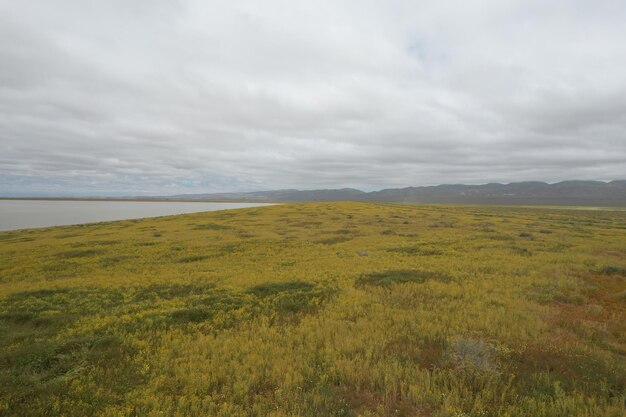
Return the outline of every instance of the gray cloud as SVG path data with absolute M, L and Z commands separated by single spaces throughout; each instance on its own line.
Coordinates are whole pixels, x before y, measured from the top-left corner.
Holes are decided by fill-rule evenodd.
M 81 0 L 12 2 L 0 0 L 0 195 L 164 194 L 285 188 L 358 187 L 365 189 L 412 185 L 578 179 L 619 179 L 626 171 L 626 49 L 621 45 L 626 37 L 626 7 L 621 0 L 559 0 L 547 3 L 537 0 L 426 1 L 264 2 L 111 0 L 106 2 L 86 2 Z

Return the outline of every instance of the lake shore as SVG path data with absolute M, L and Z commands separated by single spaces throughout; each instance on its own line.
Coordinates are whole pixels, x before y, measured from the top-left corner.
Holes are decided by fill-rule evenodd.
M 32 199 L 28 200 L 16 199 L 0 200 L 0 230 L 12 230 L 95 223 L 110 221 L 158 217 L 201 212 L 246 208 L 264 206 L 269 203 L 245 202 L 215 202 L 158 200 L 154 201 L 142 200 L 138 201 L 130 200 L 96 199 Z
M 0 201 L 4 200 L 9 201 L 19 200 L 22 201 L 94 201 L 145 202 L 197 202 L 220 203 L 263 203 L 272 204 L 279 203 L 279 201 L 273 200 L 250 200 L 240 199 L 236 200 L 222 199 L 192 199 L 170 198 L 159 198 L 155 197 L 149 198 L 140 198 L 134 197 L 130 198 L 114 197 L 109 198 L 105 197 L 23 197 L 0 197 Z

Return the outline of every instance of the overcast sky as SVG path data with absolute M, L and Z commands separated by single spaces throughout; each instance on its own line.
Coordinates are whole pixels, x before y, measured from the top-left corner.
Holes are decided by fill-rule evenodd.
M 626 179 L 626 4 L 623 0 L 511 0 L 355 1 L 81 0 L 0 0 L 0 195 L 121 195 L 353 187 L 367 190 L 414 185 L 580 179 Z

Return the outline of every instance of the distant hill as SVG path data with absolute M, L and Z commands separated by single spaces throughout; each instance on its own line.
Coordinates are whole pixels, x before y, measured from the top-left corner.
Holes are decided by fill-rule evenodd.
M 363 197 L 368 194 L 360 190 L 348 188 L 342 189 L 310 190 L 304 190 L 304 191 L 293 189 L 278 190 L 246 193 L 225 193 L 203 194 L 187 194 L 171 196 L 171 198 L 178 199 L 207 199 L 211 200 L 264 201 L 300 202 L 305 201 L 340 201 L 353 200 L 364 201 Z
M 163 197 L 167 199 L 180 199 L 224 201 L 268 201 L 287 202 L 310 201 L 371 201 L 394 202 L 437 203 L 496 204 L 537 205 L 575 205 L 598 206 L 626 206 L 626 180 L 608 182 L 594 181 L 567 181 L 551 184 L 543 182 L 524 182 L 505 184 L 493 183 L 481 185 L 448 184 L 435 186 L 413 187 L 366 192 L 351 188 L 316 190 L 300 190 L 292 189 L 243 193 L 189 194 Z
M 541 182 L 525 182 L 505 184 L 494 183 L 481 185 L 443 185 L 428 187 L 411 187 L 400 189 L 389 189 L 370 193 L 365 197 L 369 201 L 392 201 L 442 203 L 499 204 L 530 204 L 553 205 L 594 205 L 603 206 L 626 205 L 626 181 L 615 181 L 608 183 L 596 181 L 566 181 L 553 184 Z

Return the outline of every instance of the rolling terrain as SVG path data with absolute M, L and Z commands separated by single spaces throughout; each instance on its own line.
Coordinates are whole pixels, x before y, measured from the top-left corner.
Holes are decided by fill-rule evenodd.
M 200 199 L 226 201 L 269 201 L 292 202 L 321 201 L 359 201 L 382 202 L 405 202 L 438 204 L 537 205 L 610 206 L 626 206 L 626 181 L 603 182 L 599 181 L 565 181 L 551 184 L 543 182 L 522 182 L 505 184 L 493 183 L 480 185 L 448 184 L 433 186 L 394 188 L 368 192 L 350 188 L 321 190 L 296 190 L 292 189 L 244 193 L 190 194 L 167 197 L 169 199 Z
M 0 233 L 0 416 L 92 415 L 105 416 L 399 416 L 622 417 L 626 411 L 626 217 L 625 212 L 479 206 L 432 206 L 356 202 L 350 203 L 298 203 L 245 209 Z

